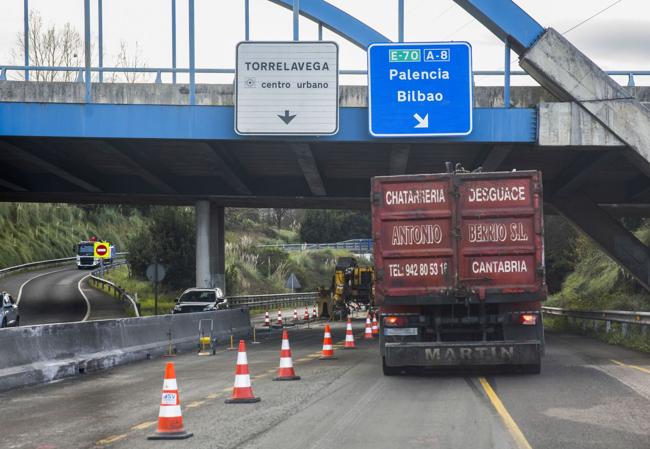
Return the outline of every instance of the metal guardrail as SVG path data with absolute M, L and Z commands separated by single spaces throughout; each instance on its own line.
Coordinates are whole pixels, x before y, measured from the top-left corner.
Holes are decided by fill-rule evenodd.
M 279 248 L 285 251 L 293 252 L 294 251 L 300 251 L 326 249 L 344 249 L 359 253 L 372 253 L 373 249 L 373 243 L 372 239 L 352 239 L 347 241 L 328 243 L 296 243 L 260 245 L 259 248 Z
M 605 333 L 611 332 L 611 323 L 621 323 L 621 332 L 625 337 L 628 332 L 628 328 L 630 324 L 640 325 L 644 336 L 647 331 L 647 326 L 650 325 L 650 312 L 627 311 L 607 310 L 590 311 L 586 310 L 572 310 L 555 307 L 542 307 L 542 312 L 549 315 L 566 317 L 572 320 L 583 320 L 583 329 L 586 329 L 586 321 L 593 321 L 593 325 L 594 331 L 598 331 L 598 322 L 605 322 Z
M 36 268 L 52 266 L 56 266 L 68 262 L 74 262 L 76 259 L 76 255 L 71 257 L 63 258 L 39 261 L 31 262 L 6 268 L 0 269 L 0 278 L 4 277 L 4 276 L 25 270 Z M 129 253 L 126 252 L 119 253 L 115 253 L 117 257 L 122 257 Z
M 650 312 L 625 311 L 607 310 L 594 311 L 580 310 L 572 310 L 555 307 L 542 307 L 543 312 L 551 315 L 590 320 L 606 321 L 644 325 L 650 325 Z
M 234 306 L 261 307 L 296 305 L 301 304 L 312 304 L 317 300 L 319 296 L 318 292 L 306 292 L 304 293 L 290 293 L 272 294 L 252 295 L 234 296 L 228 297 L 229 305 Z
M 90 275 L 90 280 L 96 284 L 96 286 L 103 290 L 105 289 L 114 296 L 121 300 L 125 304 L 130 304 L 134 312 L 135 317 L 140 317 L 140 312 L 139 303 L 121 287 L 111 281 L 110 281 L 99 276 L 102 271 L 105 272 L 108 270 L 113 269 L 126 264 L 125 260 L 114 262 L 113 264 L 92 271 Z

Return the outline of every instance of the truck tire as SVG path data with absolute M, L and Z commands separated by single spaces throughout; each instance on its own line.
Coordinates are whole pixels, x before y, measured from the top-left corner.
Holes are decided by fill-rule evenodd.
M 382 366 L 383 374 L 386 376 L 394 376 L 400 374 L 401 370 L 400 368 L 387 366 L 385 359 L 385 357 L 382 357 Z

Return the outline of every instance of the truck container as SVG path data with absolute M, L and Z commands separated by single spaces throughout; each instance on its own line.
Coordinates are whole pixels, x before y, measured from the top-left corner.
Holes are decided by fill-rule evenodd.
M 541 173 L 537 171 L 474 173 L 451 170 L 447 173 L 376 177 L 372 179 L 372 226 L 376 272 L 375 303 L 379 307 L 380 347 L 385 375 L 396 374 L 406 367 L 434 367 L 472 365 L 514 365 L 526 372 L 539 373 L 544 346 L 541 304 L 547 297 L 545 278 Z

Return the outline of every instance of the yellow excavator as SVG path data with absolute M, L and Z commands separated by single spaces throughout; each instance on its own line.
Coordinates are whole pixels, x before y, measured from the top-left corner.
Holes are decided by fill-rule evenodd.
M 319 316 L 333 320 L 345 320 L 352 309 L 371 308 L 374 304 L 374 270 L 372 266 L 360 266 L 355 258 L 351 257 L 338 258 L 330 289 L 321 288 L 318 302 Z

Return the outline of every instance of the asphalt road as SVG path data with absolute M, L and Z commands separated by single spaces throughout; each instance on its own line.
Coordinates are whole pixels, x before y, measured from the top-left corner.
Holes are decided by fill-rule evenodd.
M 228 405 L 224 401 L 233 386 L 236 352 L 221 350 L 211 358 L 188 353 L 174 358 L 186 428 L 195 434 L 190 440 L 167 442 L 145 440 L 155 430 L 164 366 L 168 359 L 156 359 L 60 382 L 1 394 L 2 447 L 43 449 L 100 447 L 123 448 L 280 448 L 285 449 L 388 448 L 604 448 L 648 449 L 650 445 L 650 357 L 583 337 L 549 333 L 542 375 L 464 373 L 384 377 L 381 372 L 376 342 L 357 340 L 358 350 L 336 350 L 337 360 L 318 361 L 323 329 L 322 324 L 310 329 L 290 329 L 294 365 L 302 380 L 293 382 L 273 382 L 279 360 L 280 333 L 259 332 L 260 344 L 247 346 L 254 393 L 262 398 L 261 403 Z M 334 341 L 342 343 L 345 328 L 338 324 L 333 329 Z M 361 335 L 362 321 L 355 322 L 356 335 Z
M 111 296 L 88 286 L 85 278 L 89 275 L 89 271 L 79 270 L 74 266 L 61 266 L 20 273 L 0 279 L 0 290 L 8 291 L 17 300 L 19 299 L 20 324 L 25 325 L 54 323 L 112 318 L 127 317 L 120 301 Z

